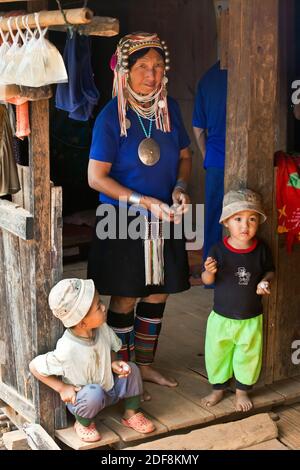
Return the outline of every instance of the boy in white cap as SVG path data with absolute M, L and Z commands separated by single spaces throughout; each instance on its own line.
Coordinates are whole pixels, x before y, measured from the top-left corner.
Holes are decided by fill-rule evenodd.
M 76 418 L 74 428 L 80 439 L 86 442 L 92 442 L 100 440 L 101 436 L 96 427 L 94 421 L 95 416 L 104 408 L 124 399 L 125 411 L 122 421 L 124 425 L 144 434 L 154 431 L 155 427 L 151 421 L 138 411 L 140 404 L 140 396 L 143 392 L 141 376 L 138 367 L 133 363 L 127 363 L 123 361 L 114 360 L 114 353 L 121 349 L 121 341 L 106 323 L 106 311 L 92 280 L 72 279 L 66 279 L 61 281 L 53 287 L 49 295 L 49 305 L 54 315 L 59 318 L 67 329 L 57 343 L 55 350 L 36 357 L 32 360 L 29 366 L 31 373 L 37 378 L 60 394 L 61 399 L 66 403 L 69 410 Z
M 215 283 L 214 302 L 213 309 L 208 318 L 205 345 L 205 358 L 209 381 L 213 387 L 213 392 L 203 399 L 205 406 L 212 406 L 219 402 L 222 398 L 231 378 L 235 376 L 236 384 L 236 393 L 235 406 L 237 411 L 248 411 L 253 407 L 248 392 L 257 381 L 260 373 L 262 360 L 262 345 L 263 329 L 261 296 L 270 294 L 270 283 L 274 275 L 274 267 L 270 250 L 265 243 L 255 237 L 260 223 L 265 222 L 266 216 L 262 207 L 260 196 L 249 189 L 243 189 L 236 191 L 229 191 L 223 198 L 223 208 L 220 221 L 229 231 L 229 236 L 222 241 L 212 247 L 205 262 L 202 278 L 205 285 Z

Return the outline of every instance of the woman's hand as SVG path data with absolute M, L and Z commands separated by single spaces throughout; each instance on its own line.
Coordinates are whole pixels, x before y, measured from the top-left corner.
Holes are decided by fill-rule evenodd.
M 64 403 L 70 403 L 74 405 L 75 405 L 76 401 L 76 394 L 81 388 L 82 387 L 77 387 L 73 385 L 65 384 L 63 384 L 62 387 L 61 391 L 59 393 L 61 398 Z
M 263 280 L 257 285 L 257 289 L 256 291 L 257 295 L 270 295 L 270 285 L 269 281 Z
M 189 209 L 190 199 L 187 193 L 184 192 L 181 188 L 177 187 L 178 188 L 175 188 L 172 194 L 173 206 L 170 208 L 174 210 L 174 223 L 180 223 L 181 221 L 182 215 L 186 213 Z
M 131 369 L 127 362 L 123 361 L 113 361 L 111 365 L 112 369 L 112 371 L 116 374 L 121 378 L 125 378 L 126 377 L 131 373 Z
M 212 274 L 216 274 L 217 270 L 217 262 L 214 258 L 210 257 L 208 257 L 205 262 L 204 265 L 206 271 Z
M 149 210 L 156 217 L 161 220 L 169 222 L 174 220 L 174 210 L 171 209 L 168 205 L 169 204 L 164 203 L 160 200 L 152 197 L 146 196 L 142 196 L 141 203 L 141 204 Z

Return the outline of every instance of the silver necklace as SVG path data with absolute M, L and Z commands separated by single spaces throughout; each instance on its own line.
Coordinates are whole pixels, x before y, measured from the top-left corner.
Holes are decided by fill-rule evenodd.
M 152 127 L 153 122 L 154 121 L 150 120 L 149 129 L 148 133 L 147 133 L 143 122 L 139 114 L 136 113 L 144 133 L 146 138 L 141 141 L 138 148 L 138 153 L 139 157 L 143 164 L 147 166 L 153 166 L 159 161 L 160 157 L 160 148 L 157 142 L 151 137 Z

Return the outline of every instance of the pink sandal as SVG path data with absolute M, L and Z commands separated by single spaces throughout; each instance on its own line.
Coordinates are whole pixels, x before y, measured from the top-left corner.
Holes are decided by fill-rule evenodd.
M 147 418 L 146 418 L 142 412 L 138 412 L 130 418 L 128 419 L 124 419 L 124 417 L 121 421 L 123 425 L 133 429 L 138 432 L 144 434 L 150 433 L 154 431 L 156 429 L 154 424 Z
M 93 422 L 88 426 L 84 426 L 80 423 L 77 421 L 75 421 L 74 428 L 77 435 L 82 441 L 87 442 L 95 442 L 100 441 L 102 437 L 101 436 L 96 427 L 95 423 Z

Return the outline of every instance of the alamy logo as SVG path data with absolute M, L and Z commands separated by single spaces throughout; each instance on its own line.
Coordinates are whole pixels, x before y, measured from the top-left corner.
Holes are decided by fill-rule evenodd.
M 239 285 L 248 285 L 250 280 L 251 274 L 248 272 L 247 271 L 245 267 L 239 267 L 237 272 L 235 274 L 239 279 Z
M 292 89 L 295 90 L 292 94 L 291 98 L 293 105 L 297 105 L 300 104 L 300 80 L 296 80 L 292 82 Z
M 295 350 L 292 354 L 291 359 L 293 364 L 295 365 L 299 365 L 300 363 L 300 340 L 294 340 L 291 346 L 292 349 Z

